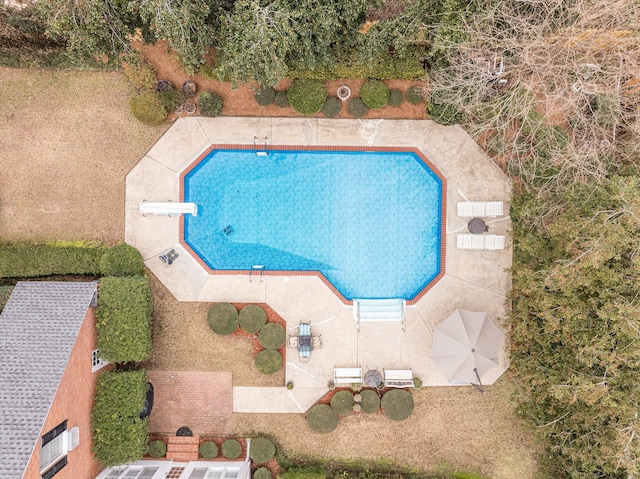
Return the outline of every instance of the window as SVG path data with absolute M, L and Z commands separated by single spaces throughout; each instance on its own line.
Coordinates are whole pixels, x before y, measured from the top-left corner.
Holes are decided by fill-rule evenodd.
M 50 478 L 66 465 L 67 439 L 67 421 L 64 421 L 53 429 L 42 436 L 42 442 L 40 454 L 40 467 L 42 478 Z
M 97 349 L 92 351 L 92 373 L 97 371 L 105 366 L 110 363 L 99 356 L 99 349 Z
M 239 469 L 218 468 L 210 467 L 198 467 L 193 469 L 193 470 L 189 476 L 189 479 L 230 479 L 237 478 L 238 476 Z

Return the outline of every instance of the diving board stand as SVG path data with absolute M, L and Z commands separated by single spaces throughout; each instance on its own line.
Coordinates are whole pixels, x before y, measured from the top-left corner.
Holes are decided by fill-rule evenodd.
M 161 203 L 141 202 L 139 207 L 140 213 L 144 215 L 147 214 L 169 216 L 180 216 L 184 214 L 190 214 L 193 216 L 197 216 L 198 210 L 196 203 L 175 203 L 169 202 Z
M 405 317 L 406 299 L 399 298 L 399 299 L 353 299 L 354 316 L 359 332 L 361 322 L 400 322 L 403 331 L 405 331 Z

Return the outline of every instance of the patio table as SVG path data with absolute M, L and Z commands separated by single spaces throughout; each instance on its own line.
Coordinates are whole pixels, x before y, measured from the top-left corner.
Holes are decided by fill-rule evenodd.
M 371 387 L 379 387 L 382 383 L 382 376 L 380 372 L 376 370 L 370 370 L 365 373 L 364 378 L 364 382 L 366 386 Z
M 481 234 L 489 230 L 484 220 L 480 218 L 472 218 L 468 223 L 468 229 L 470 233 L 475 234 Z

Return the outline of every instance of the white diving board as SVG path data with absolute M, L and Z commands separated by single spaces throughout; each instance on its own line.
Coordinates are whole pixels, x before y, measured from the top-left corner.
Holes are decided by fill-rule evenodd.
M 170 202 L 162 203 L 141 202 L 139 207 L 141 215 L 147 214 L 171 216 L 179 216 L 185 214 L 190 214 L 194 216 L 197 216 L 198 209 L 196 203 L 174 203 Z

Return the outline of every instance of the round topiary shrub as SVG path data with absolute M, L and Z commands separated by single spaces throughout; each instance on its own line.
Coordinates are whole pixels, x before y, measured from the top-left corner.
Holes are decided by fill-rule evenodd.
M 389 101 L 389 88 L 382 81 L 374 79 L 369 79 L 365 81 L 360 90 L 360 97 L 366 106 L 374 109 L 381 108 L 387 105 Z
M 424 101 L 425 97 L 424 92 L 422 87 L 415 85 L 408 88 L 406 92 L 406 98 L 409 103 L 416 105 Z
M 229 459 L 235 459 L 239 457 L 242 451 L 242 447 L 238 440 L 232 439 L 226 439 L 222 444 L 221 449 L 223 456 Z
M 207 320 L 210 328 L 216 333 L 222 335 L 228 335 L 234 332 L 238 326 L 238 312 L 235 306 L 229 303 L 215 303 L 209 310 Z
M 274 323 L 268 323 L 261 328 L 258 335 L 259 341 L 263 348 L 275 350 L 281 347 L 286 342 L 286 331 L 280 324 Z
M 149 455 L 153 458 L 161 458 L 166 455 L 167 447 L 165 443 L 161 440 L 155 440 L 150 442 L 148 447 Z
M 380 399 L 377 392 L 370 390 L 365 390 L 360 393 L 361 395 L 361 401 L 360 403 L 361 407 L 361 411 L 370 414 L 376 413 L 380 406 Z
M 311 115 L 320 111 L 324 105 L 327 94 L 325 83 L 321 80 L 309 79 L 295 79 L 287 91 L 288 101 L 293 108 L 300 113 L 307 115 Z
M 272 479 L 272 477 L 271 473 L 268 468 L 264 467 L 259 467 L 261 468 L 256 469 L 253 474 L 253 479 Z
M 283 90 L 284 91 L 278 91 L 275 96 L 275 103 L 278 107 L 282 108 L 286 108 L 290 105 L 288 100 L 287 91 Z
M 336 393 L 331 399 L 331 406 L 339 416 L 345 416 L 350 415 L 353 411 L 353 407 L 355 403 L 354 396 L 352 392 L 347 390 L 343 390 Z
M 417 377 L 415 377 L 414 380 L 414 386 L 416 389 L 420 389 L 422 387 L 423 383 L 421 379 Z
M 310 427 L 313 431 L 320 433 L 328 433 L 334 430 L 338 424 L 338 415 L 332 407 L 324 404 L 316 404 L 307 412 L 307 420 Z
M 266 324 L 267 318 L 265 311 L 260 306 L 253 304 L 245 305 L 240 311 L 239 316 L 239 323 L 242 329 L 250 333 L 257 333 Z
M 206 91 L 197 96 L 198 101 L 198 105 L 200 112 L 201 116 L 212 117 L 217 117 L 221 113 L 223 106 L 223 101 L 221 97 L 216 93 L 211 91 Z
M 184 94 L 180 91 L 172 89 L 157 93 L 160 99 L 165 108 L 168 112 L 173 111 L 179 106 L 183 104 L 185 100 Z
M 217 457 L 218 453 L 218 448 L 215 442 L 211 441 L 207 441 L 200 445 L 199 450 L 200 455 L 205 459 L 213 459 Z
M 409 417 L 413 411 L 414 407 L 414 403 L 412 395 L 408 391 L 400 389 L 395 389 L 385 393 L 381 401 L 382 410 L 384 415 L 393 420 L 400 421 Z
M 130 101 L 130 110 L 134 117 L 141 122 L 147 125 L 158 125 L 164 122 L 167 116 L 167 111 L 157 94 L 153 91 L 148 90 L 133 96 Z
M 262 106 L 267 106 L 273 104 L 275 99 L 276 93 L 274 88 L 270 87 L 259 87 L 254 93 L 255 98 L 257 103 Z
M 139 251 L 131 246 L 121 243 L 108 249 L 102 256 L 99 263 L 101 272 L 103 276 L 132 276 L 141 275 L 144 270 L 144 261 Z
M 342 103 L 339 99 L 335 97 L 330 96 L 326 98 L 325 103 L 322 109 L 323 114 L 327 117 L 331 118 L 337 116 L 340 112 L 342 107 Z
M 264 349 L 257 354 L 255 360 L 255 365 L 259 372 L 269 375 L 278 372 L 282 366 L 282 358 L 280 354 L 277 350 L 273 349 Z
M 265 463 L 271 460 L 275 455 L 276 450 L 275 446 L 271 440 L 261 437 L 259 437 L 252 440 L 250 446 L 250 458 L 255 462 L 259 464 Z
M 356 97 L 351 99 L 348 103 L 347 108 L 348 113 L 352 116 L 358 118 L 362 117 L 362 116 L 366 115 L 369 109 L 360 98 Z
M 399 89 L 391 89 L 389 93 L 389 105 L 397 107 L 401 105 L 402 104 L 404 99 L 402 91 Z

